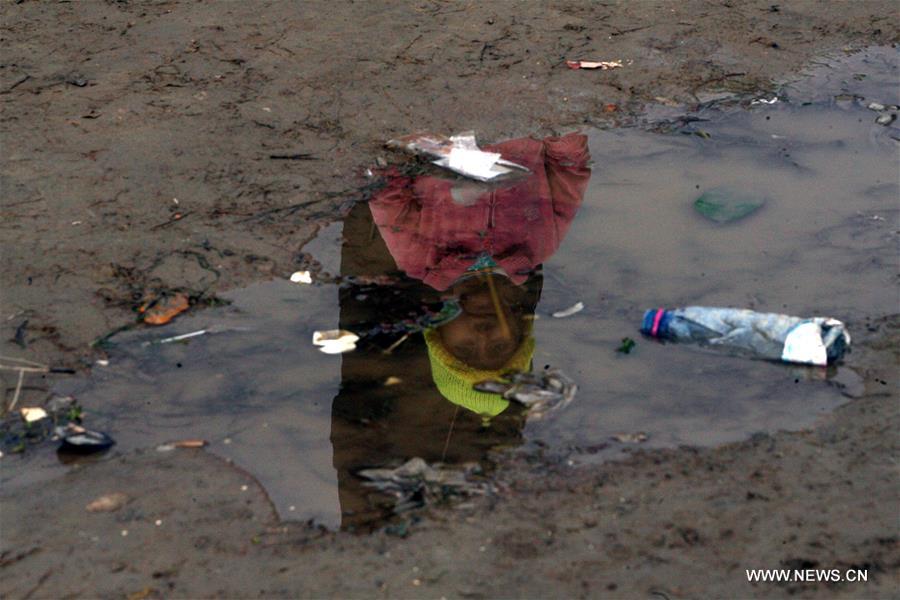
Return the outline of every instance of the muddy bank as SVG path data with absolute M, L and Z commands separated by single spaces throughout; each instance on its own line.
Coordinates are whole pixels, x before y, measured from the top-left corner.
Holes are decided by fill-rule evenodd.
M 271 3 L 233 4 L 170 2 L 43 3 L 30 1 L 3 6 L 2 31 L 4 46 L 0 88 L 3 135 L 3 318 L 0 322 L 4 353 L 78 366 L 91 355 L 90 341 L 136 319 L 135 308 L 164 291 L 181 290 L 200 306 L 213 301 L 218 291 L 290 272 L 303 242 L 356 198 L 364 167 L 372 162 L 386 138 L 414 130 L 475 130 L 488 141 L 622 119 L 648 102 L 689 105 L 715 91 L 750 92 L 762 90 L 824 51 L 897 41 L 898 27 L 891 2 L 813 3 L 650 2 L 611 4 L 562 3 L 478 5 L 436 2 L 391 7 L 375 3 Z M 571 71 L 562 64 L 568 58 L 622 59 L 625 67 L 610 71 Z
M 22 3 L 3 7 L 4 68 L 0 77 L 5 147 L 3 176 L 2 353 L 82 368 L 99 355 L 89 341 L 135 319 L 135 308 L 162 291 L 184 291 L 200 309 L 226 289 L 293 272 L 303 241 L 354 203 L 383 138 L 415 129 L 476 129 L 488 140 L 630 121 L 649 103 L 689 107 L 717 92 L 760 94 L 825 51 L 896 42 L 898 26 L 889 3 L 816 4 L 671 4 L 474 6 L 436 3 L 401 9 L 365 4 L 323 5 L 142 3 Z M 119 449 L 53 480 L 2 493 L 1 593 L 10 597 L 246 597 L 250 596 L 437 597 L 607 596 L 668 598 L 710 596 L 890 597 L 896 595 L 900 557 L 896 511 L 898 322 L 895 317 L 853 314 L 853 299 L 832 298 L 855 337 L 849 363 L 862 385 L 831 384 L 852 401 L 799 433 L 759 434 L 748 441 L 711 449 L 643 450 L 622 461 L 581 467 L 559 448 L 495 454 L 496 495 L 404 514 L 370 536 L 328 533 L 315 526 L 283 522 L 254 476 L 204 450 Z M 867 584 L 747 584 L 745 568 L 863 569 Z M 605 72 L 569 71 L 560 62 L 570 58 L 623 59 L 623 69 Z M 87 512 L 85 506 L 99 496 L 116 492 L 129 498 L 116 512 Z M 42 399 L 53 381 L 34 379 L 25 401 Z

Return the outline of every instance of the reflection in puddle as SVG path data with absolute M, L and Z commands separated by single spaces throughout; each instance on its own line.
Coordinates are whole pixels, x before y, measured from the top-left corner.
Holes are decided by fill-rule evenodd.
M 370 204 L 358 204 L 343 222 L 325 228 L 303 252 L 315 258 L 313 286 L 274 281 L 227 294 L 234 304 L 181 317 L 167 328 L 117 335 L 110 365 L 59 391 L 78 395 L 96 428 L 113 432 L 120 451 L 153 447 L 171 440 L 199 437 L 260 479 L 283 518 L 313 519 L 332 528 L 368 523 L 392 510 L 355 475 L 361 468 L 396 467 L 413 457 L 454 466 L 483 461 L 489 449 L 540 443 L 549 452 L 577 463 L 605 460 L 631 448 L 718 444 L 743 439 L 755 432 L 805 428 L 859 390 L 853 354 L 838 369 L 805 368 L 723 356 L 688 347 L 658 344 L 635 336 L 645 309 L 658 306 L 731 306 L 791 314 L 833 316 L 853 326 L 862 317 L 895 313 L 897 231 L 896 126 L 877 125 L 866 101 L 896 104 L 895 71 L 869 72 L 865 101 L 762 104 L 747 112 L 704 112 L 703 119 L 664 135 L 635 129 L 589 132 L 592 177 L 582 137 L 506 142 L 503 156 L 531 168 L 533 175 L 486 187 L 440 174 L 410 178 L 394 173 Z M 520 406 L 471 387 L 508 369 L 541 371 L 545 365 L 560 368 L 580 386 L 576 400 L 550 418 L 530 421 Z M 732 224 L 715 224 L 695 212 L 693 202 L 707 190 L 725 187 L 747 190 L 769 200 L 761 209 Z M 313 331 L 341 328 L 361 335 L 357 350 L 343 355 L 324 355 L 311 344 Z M 4 484 L 58 472 L 41 454 L 3 472 Z M 215 332 L 169 345 L 143 343 L 202 329 Z M 629 354 L 616 351 L 626 335 L 638 340 Z M 551 316 L 579 302 L 585 308 L 562 319 Z

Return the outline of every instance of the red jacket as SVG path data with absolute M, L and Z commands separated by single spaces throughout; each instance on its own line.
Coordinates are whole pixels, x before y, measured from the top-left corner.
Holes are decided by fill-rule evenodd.
M 506 187 L 494 188 L 477 198 L 474 204 L 464 206 L 454 201 L 450 193 L 455 181 L 429 176 L 415 178 L 395 177 L 369 203 L 376 224 L 398 267 L 409 276 L 420 280 L 440 291 L 445 290 L 467 271 L 481 253 L 488 253 L 517 285 L 524 282 L 530 272 L 556 251 L 581 203 L 590 175 L 587 137 L 580 134 L 570 134 L 562 137 L 539 140 L 528 138 L 507 141 L 483 148 L 531 170 L 531 175 L 510 182 Z

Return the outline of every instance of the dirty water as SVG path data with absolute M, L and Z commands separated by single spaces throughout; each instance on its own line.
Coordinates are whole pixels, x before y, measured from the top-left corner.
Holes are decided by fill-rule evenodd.
M 313 520 L 329 528 L 360 526 L 390 514 L 392 504 L 365 487 L 355 473 L 364 468 L 396 466 L 413 457 L 453 465 L 482 461 L 495 449 L 543 453 L 571 465 L 609 460 L 638 448 L 718 445 L 765 432 L 804 429 L 863 389 L 853 353 L 838 367 L 808 368 L 727 356 L 685 346 L 652 342 L 637 334 L 644 309 L 690 305 L 730 306 L 805 316 L 833 316 L 853 326 L 897 310 L 897 247 L 900 224 L 897 174 L 898 122 L 879 126 L 869 102 L 898 105 L 896 50 L 881 49 L 829 63 L 777 92 L 778 101 L 741 108 L 710 106 L 686 119 L 673 118 L 645 127 L 587 131 L 592 173 L 580 179 L 574 150 L 560 149 L 556 164 L 562 174 L 549 189 L 526 180 L 480 188 L 455 178 L 452 191 L 434 170 L 411 181 L 392 179 L 371 204 L 358 203 L 344 221 L 324 227 L 303 252 L 299 267 L 313 270 L 314 285 L 272 280 L 224 295 L 232 304 L 182 316 L 171 325 L 116 335 L 108 365 L 95 367 L 90 377 L 62 383 L 55 392 L 79 397 L 91 427 L 111 432 L 119 442 L 112 452 L 154 448 L 172 440 L 199 438 L 260 480 L 283 519 Z M 580 388 L 571 405 L 535 420 L 519 407 L 465 392 L 465 365 L 480 375 L 514 364 L 561 368 Z M 490 231 L 479 238 L 497 243 L 497 263 L 510 277 L 472 274 L 458 290 L 465 315 L 438 341 L 426 340 L 415 320 L 446 298 L 447 290 L 473 260 L 465 219 L 483 204 Z M 692 204 L 705 191 L 722 186 L 748 190 L 768 199 L 761 209 L 733 223 L 716 224 L 696 213 Z M 4 487 L 55 476 L 64 469 L 44 451 L 3 458 Z M 313 331 L 342 328 L 364 334 L 355 352 L 325 355 L 311 345 Z M 423 195 L 449 193 L 460 212 L 452 225 L 430 220 L 412 199 L 411 190 Z M 512 346 L 494 338 L 500 323 L 484 324 L 495 302 L 498 297 Z M 470 261 L 435 263 L 434 238 L 448 255 L 462 254 Z M 211 332 L 175 344 L 154 341 L 199 330 Z M 513 210 L 501 198 L 511 185 L 524 199 Z M 579 302 L 585 308 L 562 319 L 551 316 Z M 638 342 L 628 354 L 616 351 L 627 336 Z

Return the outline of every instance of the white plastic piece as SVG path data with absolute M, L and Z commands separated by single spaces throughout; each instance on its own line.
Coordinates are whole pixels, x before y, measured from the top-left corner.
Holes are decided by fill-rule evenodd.
M 290 277 L 290 281 L 294 283 L 311 284 L 312 280 L 311 273 L 308 271 L 298 271 L 293 273 Z
M 360 339 L 357 335 L 351 332 L 344 330 L 328 330 L 326 331 L 315 331 L 312 340 L 314 345 L 319 347 L 320 351 L 327 354 L 338 354 L 351 351 L 356 348 L 356 342 Z
M 568 308 L 552 313 L 552 316 L 556 318 L 563 318 L 571 316 L 583 310 L 585 305 L 580 301 Z
M 21 408 L 21 414 L 23 418 L 26 422 L 30 423 L 41 420 L 48 417 L 47 412 L 43 408 L 35 407 L 30 408 Z
M 823 366 L 827 365 L 827 351 L 821 336 L 821 328 L 819 324 L 813 321 L 806 321 L 795 326 L 788 334 L 785 339 L 782 355 L 782 361 Z

